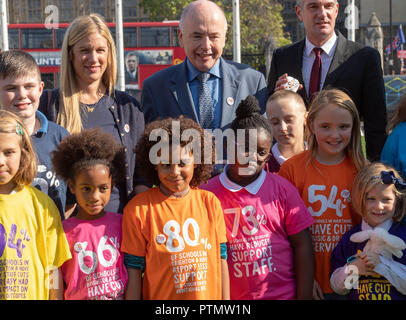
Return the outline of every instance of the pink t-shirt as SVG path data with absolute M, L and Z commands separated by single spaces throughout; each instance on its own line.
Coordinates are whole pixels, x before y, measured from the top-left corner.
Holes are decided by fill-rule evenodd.
M 124 257 L 120 250 L 122 235 L 121 227 L 122 215 L 110 212 L 106 212 L 104 216 L 95 220 L 82 220 L 72 217 L 62 222 L 70 249 L 73 258 L 63 264 L 62 270 L 65 287 L 64 295 L 66 300 L 98 300 L 123 299 L 126 284 L 128 278 L 126 269 L 124 265 Z
M 313 219 L 300 197 L 295 187 L 286 180 L 274 174 L 263 171 L 257 179 L 247 187 L 242 188 L 229 180 L 224 171 L 222 174 L 213 178 L 201 188 L 211 191 L 220 199 L 223 209 L 227 232 L 228 248 L 228 254 L 227 258 L 230 277 L 230 291 L 232 300 L 268 299 L 278 299 L 282 300 L 295 299 L 296 293 L 295 273 L 293 262 L 293 251 L 287 236 L 296 234 L 307 228 L 313 223 Z

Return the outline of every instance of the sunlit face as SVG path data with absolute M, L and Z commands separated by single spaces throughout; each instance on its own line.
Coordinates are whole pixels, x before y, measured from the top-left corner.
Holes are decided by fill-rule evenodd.
M 178 31 L 179 41 L 192 65 L 200 71 L 205 72 L 211 69 L 216 63 L 221 56 L 225 45 L 226 31 L 226 23 L 222 12 L 207 2 L 207 4 L 202 5 L 197 8 L 192 9 L 184 19 L 183 24 L 183 33 L 179 28 Z
M 106 71 L 108 59 L 108 40 L 98 33 L 93 33 L 77 42 L 72 48 L 71 58 L 76 77 L 79 87 L 87 87 L 88 85 L 101 80 L 104 73 Z
M 338 2 L 333 0 L 302 0 L 302 6 L 295 6 L 296 13 L 300 21 L 304 23 L 306 34 L 309 40 L 315 45 L 320 46 L 326 42 L 334 33 L 335 24 L 338 13 Z
M 102 164 L 97 164 L 77 173 L 74 180 L 69 180 L 69 187 L 72 193 L 75 194 L 79 207 L 79 211 L 77 216 L 79 219 L 88 220 L 96 219 L 104 215 L 104 207 L 109 203 L 112 185 L 112 179 L 108 168 Z
M 345 156 L 346 148 L 349 144 L 351 140 L 352 129 L 353 125 L 353 120 L 350 112 L 344 108 L 330 104 L 325 106 L 318 111 L 310 125 L 317 142 L 317 151 L 316 155 L 319 160 L 328 164 L 344 157 Z
M 257 179 L 269 158 L 269 154 L 272 143 L 271 135 L 263 129 L 256 130 L 256 141 L 257 145 L 255 150 L 251 150 L 251 147 L 249 143 L 249 138 L 247 138 L 244 145 L 239 144 L 237 140 L 236 150 L 235 163 L 229 165 L 227 173 L 231 179 L 231 180 L 240 185 L 245 186 Z
M 44 83 L 40 81 L 37 75 L 27 73 L 27 76 L 14 78 L 7 77 L 3 79 L 0 78 L 0 104 L 7 110 L 19 116 L 23 121 L 27 119 L 34 119 L 39 105 L 40 97 L 43 91 Z
M 267 117 L 271 126 L 272 135 L 280 145 L 294 145 L 297 143 L 303 145 L 303 141 L 306 110 L 305 107 L 298 104 L 292 99 L 286 98 L 268 102 L 266 110 Z
M 378 184 L 368 192 L 365 198 L 365 210 L 364 219 L 371 227 L 375 227 L 380 224 L 388 220 L 393 218 L 395 211 L 396 197 L 394 191 L 394 185 Z
M 0 194 L 9 194 L 13 190 L 15 186 L 14 177 L 17 173 L 19 169 L 20 165 L 21 155 L 21 137 L 14 133 L 0 133 Z
M 161 186 L 169 193 L 180 193 L 188 190 L 191 181 L 193 177 L 195 167 L 194 158 L 192 153 L 185 148 L 181 147 L 175 147 L 174 149 L 170 148 L 169 163 L 164 163 L 162 162 L 155 166 Z M 173 156 L 173 152 L 177 154 L 177 160 Z

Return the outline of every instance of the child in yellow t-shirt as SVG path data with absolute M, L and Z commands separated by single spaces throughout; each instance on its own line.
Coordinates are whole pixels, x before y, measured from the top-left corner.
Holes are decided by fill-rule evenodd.
M 0 300 L 36 300 L 63 299 L 63 285 L 59 267 L 67 260 L 71 258 L 69 247 L 62 226 L 58 209 L 52 200 L 46 195 L 31 185 L 36 173 L 36 165 L 35 156 L 29 135 L 21 120 L 14 114 L 0 109 L 0 267 Z
M 204 144 L 212 142 L 192 119 L 169 119 L 152 122 L 147 127 L 136 148 L 137 164 L 145 168 L 146 177 L 157 186 L 135 196 L 124 209 L 122 251 L 126 253 L 125 262 L 128 269 L 128 282 L 126 292 L 126 299 L 142 299 L 165 300 L 206 300 L 229 299 L 229 278 L 226 257 L 226 232 L 223 214 L 220 202 L 213 193 L 195 188 L 210 178 L 214 156 L 211 151 L 209 157 L 204 158 Z M 184 136 L 190 138 L 183 141 Z M 162 138 L 157 142 L 157 137 Z

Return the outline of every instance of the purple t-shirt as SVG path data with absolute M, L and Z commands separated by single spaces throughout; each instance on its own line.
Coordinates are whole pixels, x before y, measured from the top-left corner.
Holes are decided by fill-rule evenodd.
M 64 294 L 66 300 L 90 300 L 123 299 L 126 284 L 128 278 L 126 269 L 124 265 L 124 257 L 120 250 L 122 235 L 121 227 L 122 215 L 110 212 L 106 212 L 104 216 L 98 219 L 92 220 L 82 220 L 72 217 L 62 222 L 70 248 L 72 258 L 63 264 L 62 269 L 63 277 L 66 288 Z
M 370 277 L 360 276 L 358 282 L 358 289 L 351 289 L 349 295 L 349 299 L 354 300 L 406 300 L 406 296 L 400 293 L 388 280 L 381 276 L 377 277 L 368 276 Z M 332 267 L 331 273 L 335 271 L 337 268 L 342 267 L 347 263 L 347 259 L 358 252 L 362 251 L 367 242 L 359 243 L 352 242 L 350 239 L 351 235 L 357 232 L 361 231 L 361 223 L 345 233 L 333 251 L 331 259 Z M 393 223 L 391 227 L 388 231 L 389 233 L 406 241 L 406 226 L 404 226 L 399 223 Z M 403 255 L 400 259 L 394 256 L 393 257 L 394 260 L 402 264 L 406 265 L 406 250 L 403 250 Z
M 258 191 L 254 195 L 243 188 L 238 191 L 231 191 L 225 187 L 219 176 L 213 178 L 200 188 L 211 191 L 220 199 L 222 206 L 227 229 L 228 251 L 227 259 L 229 268 L 231 300 L 272 299 L 288 300 L 296 298 L 296 287 L 292 248 L 289 241 L 288 236 L 297 234 L 307 228 L 313 223 L 313 219 L 299 195 L 297 190 L 291 183 L 275 174 L 265 172 L 257 179 L 264 179 Z

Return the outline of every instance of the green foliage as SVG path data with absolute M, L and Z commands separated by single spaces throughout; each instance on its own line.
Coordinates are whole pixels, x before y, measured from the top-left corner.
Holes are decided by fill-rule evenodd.
M 242 0 L 240 3 L 240 31 L 242 62 L 246 63 L 259 70 L 262 69 L 265 63 L 265 46 L 269 41 L 273 40 L 279 47 L 290 43 L 289 36 L 283 32 L 284 23 L 281 13 L 282 9 L 282 5 L 273 0 Z M 179 20 L 182 10 L 191 0 L 141 0 L 140 5 L 145 11 L 150 13 L 151 20 L 156 21 L 161 21 L 165 19 L 172 20 Z M 228 23 L 227 40 L 224 55 L 232 58 L 233 38 L 233 32 L 232 23 L 233 19 L 232 0 L 225 0 L 221 1 L 214 1 L 224 10 Z

